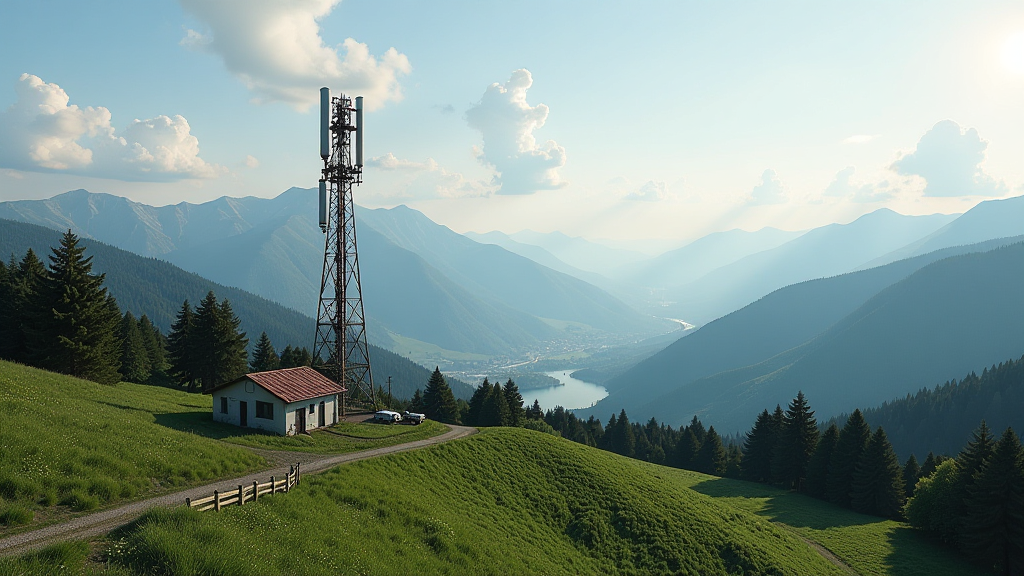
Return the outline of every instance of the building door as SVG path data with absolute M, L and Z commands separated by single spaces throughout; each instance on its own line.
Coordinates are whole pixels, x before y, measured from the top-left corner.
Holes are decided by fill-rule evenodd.
M 300 406 L 295 412 L 295 422 L 296 434 L 302 434 L 306 433 L 306 409 L 304 406 Z
M 240 426 L 247 427 L 248 417 L 247 402 L 243 401 L 239 401 L 239 411 L 240 413 L 239 418 Z
M 326 425 L 325 402 L 321 401 L 319 405 L 318 427 L 323 427 Z

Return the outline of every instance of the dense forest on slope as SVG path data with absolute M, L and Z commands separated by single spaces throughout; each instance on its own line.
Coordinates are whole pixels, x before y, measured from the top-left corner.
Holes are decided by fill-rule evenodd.
M 990 428 L 998 433 L 1009 426 L 1016 430 L 1024 430 L 1024 357 L 1019 359 L 1003 362 L 984 369 L 980 376 L 972 372 L 959 381 L 953 379 L 931 389 L 925 388 L 906 396 L 863 411 L 865 420 L 871 425 L 885 428 L 896 451 L 903 460 L 913 454 L 922 459 L 928 453 L 955 455 L 980 421 L 985 420 Z M 831 419 L 826 425 L 832 422 L 842 423 L 846 418 L 846 414 Z
M 252 346 L 262 332 L 266 332 L 279 352 L 286 346 L 311 347 L 315 321 L 298 312 L 239 289 L 220 285 L 161 260 L 144 257 L 89 239 L 82 239 L 81 244 L 86 247 L 86 256 L 93 256 L 93 272 L 106 274 L 105 284 L 123 312 L 130 311 L 136 316 L 146 315 L 163 333 L 167 333 L 185 299 L 197 305 L 211 289 L 219 299 L 227 299 L 241 321 L 241 329 L 248 334 Z M 372 345 L 370 351 L 375 385 L 386 385 L 387 377 L 392 376 L 393 395 L 398 398 L 409 398 L 417 388 L 424 388 L 430 377 L 431 371 L 389 351 Z M 38 226 L 0 219 L 0 254 L 6 260 L 12 257 L 19 261 L 30 247 L 45 264 L 53 246 L 58 244 L 61 232 Z M 457 397 L 469 399 L 474 388 L 453 378 L 448 381 Z

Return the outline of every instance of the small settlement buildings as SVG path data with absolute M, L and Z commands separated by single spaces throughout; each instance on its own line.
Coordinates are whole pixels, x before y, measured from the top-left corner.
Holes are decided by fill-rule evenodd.
M 338 395 L 344 393 L 343 388 L 310 367 L 298 367 L 248 374 L 238 379 L 223 384 L 209 391 L 213 397 L 213 420 L 243 427 L 255 428 L 283 435 L 301 434 L 313 429 L 333 424 L 338 421 Z

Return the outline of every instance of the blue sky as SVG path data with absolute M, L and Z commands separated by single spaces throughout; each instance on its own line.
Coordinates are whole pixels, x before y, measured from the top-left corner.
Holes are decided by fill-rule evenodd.
M 1024 5 L 1019 2 L 709 3 L 671 2 L 398 2 L 358 0 L 179 0 L 74 2 L 41 0 L 5 2 L 0 15 L 0 199 L 41 198 L 79 187 L 158 205 L 239 195 L 274 196 L 290 186 L 314 186 L 319 166 L 316 111 L 303 111 L 321 84 L 368 97 L 366 155 L 374 159 L 356 201 L 367 206 L 411 205 L 457 230 L 556 230 L 597 238 L 681 240 L 732 227 L 801 229 L 855 217 L 883 206 L 914 214 L 963 211 L 985 198 L 1024 194 Z

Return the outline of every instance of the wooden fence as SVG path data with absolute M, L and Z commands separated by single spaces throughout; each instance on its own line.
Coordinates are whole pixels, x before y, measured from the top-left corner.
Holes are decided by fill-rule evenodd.
M 287 492 L 300 481 L 300 464 L 296 463 L 290 470 L 283 479 L 278 480 L 272 475 L 269 482 L 261 484 L 255 481 L 250 486 L 238 485 L 237 490 L 222 492 L 215 490 L 212 496 L 193 500 L 189 498 L 184 499 L 186 506 L 200 511 L 211 510 L 219 511 L 224 506 L 236 505 L 240 506 L 247 502 L 256 501 L 259 497 L 280 492 Z

